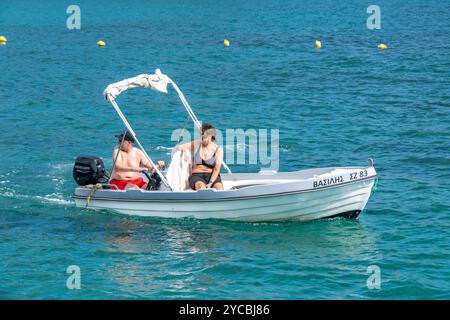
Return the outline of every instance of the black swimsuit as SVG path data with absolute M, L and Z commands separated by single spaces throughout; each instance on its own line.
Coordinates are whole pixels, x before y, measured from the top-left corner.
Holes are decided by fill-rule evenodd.
M 206 160 L 202 158 L 199 152 L 200 150 L 200 146 L 196 153 L 195 151 L 193 162 L 194 164 L 195 165 L 200 165 L 200 164 L 212 169 L 215 167 L 216 163 L 216 156 L 215 158 L 216 153 L 219 148 L 219 146 L 218 146 L 215 151 L 212 157 Z
M 216 153 L 219 148 L 219 146 L 218 146 L 215 151 L 212 157 L 206 160 L 202 158 L 199 152 L 200 150 L 200 146 L 199 149 L 195 153 L 193 159 L 193 164 L 196 165 L 203 165 L 207 167 L 212 169 L 215 167 L 216 163 L 216 156 L 215 158 Z M 210 173 L 194 173 L 190 176 L 189 180 L 189 184 L 191 188 L 195 190 L 195 186 L 196 182 L 200 181 L 206 184 L 208 184 L 209 183 L 211 178 L 212 172 Z M 221 179 L 220 174 L 219 174 L 216 180 L 212 182 L 212 187 L 217 183 L 222 182 Z

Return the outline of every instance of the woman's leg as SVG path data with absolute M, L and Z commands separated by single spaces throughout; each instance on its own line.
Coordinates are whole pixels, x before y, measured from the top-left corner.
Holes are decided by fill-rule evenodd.
M 217 190 L 224 190 L 223 184 L 220 182 L 218 182 L 214 184 L 213 188 Z
M 221 178 L 220 173 L 214 182 L 212 186 L 212 188 L 216 189 L 217 190 L 224 190 L 224 189 Z
M 195 190 L 203 189 L 206 188 L 206 184 L 202 181 L 196 181 L 195 184 Z

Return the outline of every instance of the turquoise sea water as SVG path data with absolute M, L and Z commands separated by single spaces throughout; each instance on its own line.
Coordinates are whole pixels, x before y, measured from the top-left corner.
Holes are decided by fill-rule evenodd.
M 81 30 L 66 29 L 68 1 L 2 1 L 0 10 L 0 34 L 8 37 L 8 44 L 0 47 L 0 262 L 0 299 L 72 299 L 127 298 L 176 299 L 180 298 L 217 299 L 439 299 L 450 298 L 450 114 L 450 3 L 446 1 L 378 1 L 382 14 L 381 30 L 367 30 L 367 1 L 222 1 L 75 1 L 81 7 Z M 252 224 L 211 221 L 132 218 L 106 211 L 96 212 L 74 208 L 72 166 L 76 155 L 93 154 L 109 159 L 114 137 L 123 127 L 110 105 L 103 100 L 102 93 L 107 84 L 142 73 L 150 73 L 157 67 L 176 81 L 200 118 L 221 128 L 276 128 L 280 130 L 280 171 L 329 166 L 365 165 L 367 157 L 373 157 L 380 177 L 378 188 L 358 221 L 341 219 L 303 223 L 279 224 Z M 153 157 L 168 160 L 172 129 L 182 127 L 186 116 L 176 96 L 137 90 L 125 93 L 119 100 L 146 149 Z M 66 289 L 66 267 L 77 264 L 81 269 L 81 290 Z M 366 284 L 370 264 L 381 268 L 381 290 L 369 290 Z M 258 166 L 235 166 L 230 167 L 235 171 L 258 170 Z M 320 51 L 313 48 L 315 39 L 323 41 Z M 108 44 L 102 49 L 95 45 L 100 38 Z M 375 47 L 383 42 L 390 48 L 382 51 Z M 221 43 L 228 38 L 232 45 L 226 49 Z

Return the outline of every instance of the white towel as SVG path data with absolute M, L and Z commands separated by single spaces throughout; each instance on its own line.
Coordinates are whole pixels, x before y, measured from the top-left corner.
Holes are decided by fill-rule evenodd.
M 166 177 L 173 191 L 184 191 L 190 189 L 189 182 L 189 177 L 191 173 L 191 155 L 185 157 L 183 151 L 176 151 L 172 157 L 171 162 L 166 174 Z

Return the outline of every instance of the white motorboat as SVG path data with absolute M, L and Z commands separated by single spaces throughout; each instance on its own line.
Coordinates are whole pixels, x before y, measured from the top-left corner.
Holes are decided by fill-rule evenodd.
M 155 190 L 146 190 L 138 189 L 118 190 L 113 188 L 106 182 L 78 186 L 73 195 L 77 206 L 95 209 L 108 209 L 130 215 L 175 218 L 190 217 L 200 219 L 223 219 L 233 221 L 254 222 L 304 221 L 316 219 L 339 217 L 357 218 L 365 207 L 376 182 L 377 174 L 372 162 L 371 158 L 366 166 L 323 168 L 281 173 L 270 171 L 262 171 L 258 173 L 232 173 L 225 164 L 228 173 L 221 175 L 225 191 L 220 191 L 213 189 L 173 191 L 164 174 L 156 168 L 156 172 L 162 181 L 161 189 Z M 180 90 L 171 79 L 157 71 L 154 75 L 142 75 L 110 85 L 105 91 L 105 96 L 112 104 L 128 130 L 135 137 L 136 141 L 150 162 L 154 164 L 143 148 L 115 100 L 118 94 L 129 88 L 144 87 L 167 93 L 167 85 L 171 84 L 178 94 L 190 117 L 196 125 L 201 125 Z M 92 163 L 87 166 L 96 167 Z

